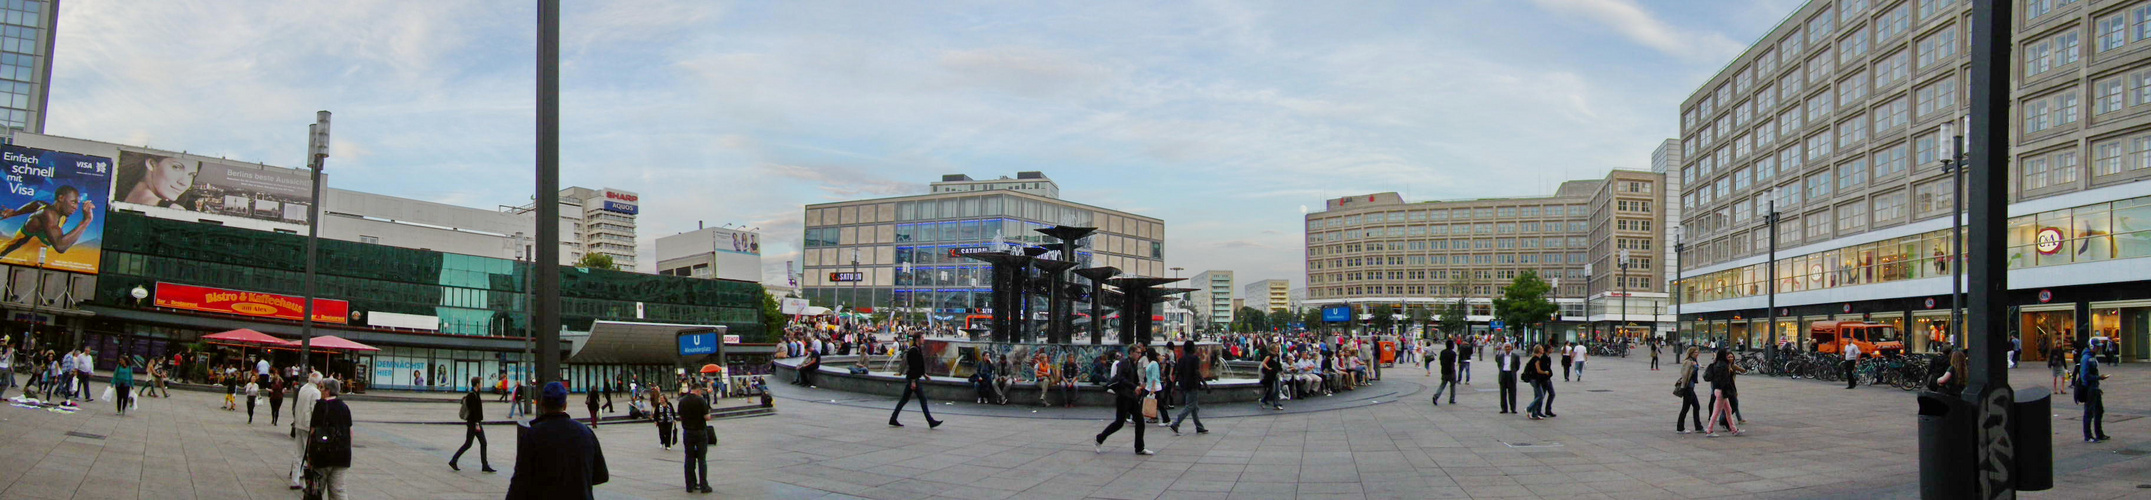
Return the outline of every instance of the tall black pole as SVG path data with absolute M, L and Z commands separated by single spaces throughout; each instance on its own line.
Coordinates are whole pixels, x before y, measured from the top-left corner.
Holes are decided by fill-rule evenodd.
M 1672 332 L 1672 340 L 1677 342 L 1682 340 L 1681 329 L 1683 319 L 1680 311 L 1685 292 L 1686 284 L 1682 276 L 1681 258 L 1685 250 L 1685 242 L 1679 241 L 1682 231 L 1676 227 L 1676 238 L 1674 258 L 1674 286 L 1672 291 L 1674 302 L 1675 319 Z
M 536 300 L 533 304 L 537 345 L 538 372 L 533 383 L 539 385 L 561 378 L 561 364 L 559 345 L 560 326 L 559 265 L 560 238 L 559 229 L 559 21 L 560 9 L 559 0 L 540 0 L 538 6 L 536 148 L 536 254 L 533 264 Z
M 328 140 L 331 112 L 324 110 L 317 112 L 317 122 L 310 126 L 308 160 L 311 173 L 311 201 L 308 219 L 308 235 L 305 246 L 306 258 L 303 283 L 301 359 L 300 364 L 302 373 L 310 372 L 311 339 L 314 334 L 314 304 L 316 293 L 316 263 L 318 251 L 319 208 L 323 201 L 321 176 L 328 153 Z
M 1766 262 L 1766 289 L 1768 293 L 1766 319 L 1768 332 L 1767 339 L 1773 347 L 1778 344 L 1777 309 L 1774 305 L 1778 278 L 1775 258 L 1777 247 L 1777 227 L 1779 215 L 1775 208 L 1776 191 L 1772 189 L 1766 202 L 1767 213 L 1766 218 L 1768 237 L 1768 256 Z
M 1951 168 L 1953 188 L 1952 208 L 1950 226 L 1952 249 L 1950 270 L 1952 296 L 1950 301 L 1951 313 L 1950 334 L 1948 338 L 1955 338 L 1964 332 L 1963 313 L 1965 302 L 1962 287 L 1962 277 L 1964 270 L 1963 214 L 1965 169 L 1959 147 L 1961 137 L 1951 134 L 1945 138 L 1951 142 L 1947 150 L 1952 152 L 1952 158 L 1944 161 L 1955 161 L 1954 165 L 1944 165 Z
M 1965 165 L 1971 169 L 1968 232 L 1969 279 L 1967 340 L 1970 351 L 1969 382 L 1964 394 L 1977 407 L 1977 487 L 1981 499 L 2015 498 L 2013 470 L 2016 449 L 2007 432 L 2014 395 L 2006 371 L 2007 322 L 2006 225 L 2007 220 L 2009 120 L 2011 77 L 2010 65 L 2013 21 L 2008 0 L 1977 0 L 1972 5 L 1971 37 L 1969 156 Z

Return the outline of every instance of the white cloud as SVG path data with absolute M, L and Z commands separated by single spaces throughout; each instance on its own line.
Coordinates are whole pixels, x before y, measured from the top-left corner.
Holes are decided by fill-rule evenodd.
M 1632 41 L 1672 56 L 1698 61 L 1721 61 L 1745 49 L 1745 45 L 1713 32 L 1699 32 L 1681 29 L 1655 17 L 1631 0 L 1531 0 L 1539 7 L 1551 12 L 1580 18 L 1604 25 Z

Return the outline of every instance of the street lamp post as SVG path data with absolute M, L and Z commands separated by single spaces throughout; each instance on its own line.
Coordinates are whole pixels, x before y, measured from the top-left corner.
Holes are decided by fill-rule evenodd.
M 1674 304 L 1675 320 L 1673 325 L 1672 336 L 1675 341 L 1679 341 L 1681 337 L 1681 331 L 1682 319 L 1680 309 L 1685 289 L 1685 283 L 1682 276 L 1681 257 L 1685 250 L 1684 235 L 1684 227 L 1677 225 L 1673 227 L 1675 247 L 1674 260 L 1674 286 L 1672 290 Z
M 319 213 L 322 200 L 322 171 L 329 156 L 329 145 L 331 112 L 325 110 L 317 112 L 317 122 L 309 126 L 309 136 L 308 161 L 311 172 L 311 202 L 308 208 L 308 235 L 305 246 L 306 258 L 303 283 L 304 299 L 302 310 L 301 373 L 310 372 L 311 339 L 314 334 L 314 306 L 316 291 L 316 265 L 318 250 Z
M 1584 267 L 1584 277 L 1586 284 L 1584 300 L 1584 308 L 1585 329 L 1584 336 L 1588 337 L 1596 332 L 1596 327 L 1591 308 L 1591 298 L 1592 294 L 1591 285 L 1593 283 L 1594 267 L 1591 263 L 1586 263 Z
M 1769 333 L 1767 339 L 1771 346 L 1778 343 L 1777 311 L 1775 304 L 1776 289 L 1778 283 L 1775 259 L 1778 237 L 1777 225 L 1780 215 L 1775 208 L 1775 200 L 1778 188 L 1772 188 L 1764 192 L 1766 203 L 1765 221 L 1768 234 L 1768 254 L 1766 262 L 1766 289 L 1768 294 L 1766 320 Z
M 861 302 L 858 296 L 859 290 L 859 283 L 863 280 L 864 276 L 860 271 L 860 249 L 855 247 L 853 249 L 850 262 L 853 273 L 852 279 L 850 309 L 854 317 L 851 319 L 850 324 L 856 326 L 860 323 L 857 317 Z
M 1628 297 L 1629 293 L 1625 273 L 1630 264 L 1630 249 L 1622 248 L 1619 252 L 1617 264 L 1619 272 L 1620 287 L 1622 295 L 1621 306 L 1621 311 L 1617 335 L 1626 337 L 1626 330 L 1629 326 L 1628 310 Z
M 1963 219 L 1964 177 L 1969 166 L 1964 162 L 1962 146 L 1962 132 L 1957 130 L 1956 121 L 1942 123 L 1938 128 L 1937 141 L 1941 146 L 1943 154 L 1942 160 L 1944 172 L 1952 174 L 1952 186 L 1953 190 L 1950 234 L 1952 253 L 1948 256 L 1951 282 L 1951 306 L 1950 339 L 1961 337 L 1964 304 L 1962 286 L 1963 260 Z

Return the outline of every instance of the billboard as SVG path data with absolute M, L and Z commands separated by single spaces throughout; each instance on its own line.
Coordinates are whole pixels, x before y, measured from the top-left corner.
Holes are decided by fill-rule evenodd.
M 158 307 L 296 321 L 303 320 L 302 298 L 283 295 L 233 290 L 158 282 L 153 304 Z M 341 324 L 346 323 L 349 315 L 349 305 L 347 301 L 328 299 L 315 299 L 314 321 Z
M 1351 320 L 1351 309 L 1347 306 L 1335 306 L 1323 308 L 1323 322 L 1347 322 Z
M 603 210 L 610 211 L 632 215 L 638 214 L 638 205 L 624 203 L 613 201 L 604 201 L 602 208 Z
M 304 226 L 312 200 L 310 172 L 303 170 L 228 164 L 211 161 L 189 161 L 172 155 L 126 150 L 120 150 L 111 196 L 115 205 L 132 208 L 151 207 L 251 219 Z
M 863 273 L 859 272 L 830 272 L 828 275 L 828 281 L 833 282 L 858 282 L 863 281 Z
M 728 237 L 720 232 L 718 245 L 729 243 L 732 252 L 759 255 L 759 233 L 749 232 L 730 232 Z
M 0 245 L 0 263 L 95 274 L 99 268 L 104 214 L 100 203 L 109 199 L 113 165 L 111 159 L 11 145 L 0 145 L 0 161 L 5 163 L 5 191 L 0 193 Z
M 603 204 L 599 207 L 603 210 L 632 215 L 638 213 L 639 196 L 633 193 L 608 188 L 602 191 Z

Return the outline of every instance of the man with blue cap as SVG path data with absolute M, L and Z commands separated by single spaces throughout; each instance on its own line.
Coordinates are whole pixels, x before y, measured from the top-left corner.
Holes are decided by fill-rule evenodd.
M 568 389 L 563 383 L 556 381 L 545 384 L 538 399 L 538 417 L 519 425 L 517 459 L 507 499 L 559 498 L 593 498 L 592 487 L 610 480 L 599 441 L 591 429 L 567 414 Z

